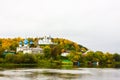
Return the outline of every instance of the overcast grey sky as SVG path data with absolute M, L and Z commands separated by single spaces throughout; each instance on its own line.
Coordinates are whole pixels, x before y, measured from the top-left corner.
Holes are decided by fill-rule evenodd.
M 24 37 L 39 37 L 46 35 L 50 35 L 53 37 L 61 37 L 72 40 L 91 49 L 95 51 L 100 50 L 104 52 L 108 52 L 107 51 L 115 53 L 116 52 L 120 53 L 120 4 L 120 0 L 0 0 L 0 37 L 19 37 L 17 36 Z

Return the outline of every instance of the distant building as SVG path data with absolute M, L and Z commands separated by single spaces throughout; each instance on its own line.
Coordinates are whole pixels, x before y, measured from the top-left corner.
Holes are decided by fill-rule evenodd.
M 26 38 L 23 42 L 21 40 L 19 43 L 19 47 L 17 47 L 16 52 L 31 53 L 42 53 L 43 51 L 43 49 L 39 47 L 34 47 L 36 48 L 29 47 L 28 43 L 29 45 L 29 42 Z M 31 42 L 30 42 L 31 45 L 33 43 Z M 23 44 L 24 42 L 24 46 Z
M 63 52 L 62 54 L 61 52 L 61 56 L 65 57 L 69 55 L 71 53 L 65 52 Z
M 52 39 L 51 36 L 45 36 L 37 42 L 39 43 L 37 44 L 42 45 L 56 45 L 56 43 L 54 43 L 50 40 Z
M 38 47 L 30 47 L 29 44 L 31 45 L 35 42 L 30 41 L 30 42 L 26 39 L 22 42 L 21 40 L 19 43 L 19 47 L 17 47 L 16 52 L 30 53 L 43 53 L 43 49 L 39 47 L 40 44 L 41 45 L 56 45 L 56 43 L 54 43 L 51 41 L 51 37 L 49 36 L 50 37 L 44 36 L 43 38 L 38 41 L 38 46 Z

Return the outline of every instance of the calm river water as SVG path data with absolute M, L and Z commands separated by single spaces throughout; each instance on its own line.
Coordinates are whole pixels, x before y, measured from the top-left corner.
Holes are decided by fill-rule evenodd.
M 120 80 L 120 69 L 108 68 L 76 68 L 71 70 L 59 69 L 39 69 L 35 68 L 37 69 L 33 68 L 18 68 L 20 69 L 16 68 L 18 69 L 10 69 L 0 70 L 0 80 Z

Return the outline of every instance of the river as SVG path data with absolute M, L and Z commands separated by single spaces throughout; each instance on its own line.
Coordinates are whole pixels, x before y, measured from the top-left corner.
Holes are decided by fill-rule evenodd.
M 0 80 L 119 80 L 120 78 L 120 69 L 110 68 L 75 68 L 70 70 L 62 69 L 48 69 L 32 68 L 17 68 L 15 69 L 1 69 L 0 72 Z

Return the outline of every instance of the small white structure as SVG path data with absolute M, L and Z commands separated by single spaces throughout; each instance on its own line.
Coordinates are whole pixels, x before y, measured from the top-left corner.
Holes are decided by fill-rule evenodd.
M 61 56 L 65 57 L 70 53 L 64 52 L 60 54 L 62 55 Z
M 96 62 L 97 67 L 99 64 L 99 62 Z

